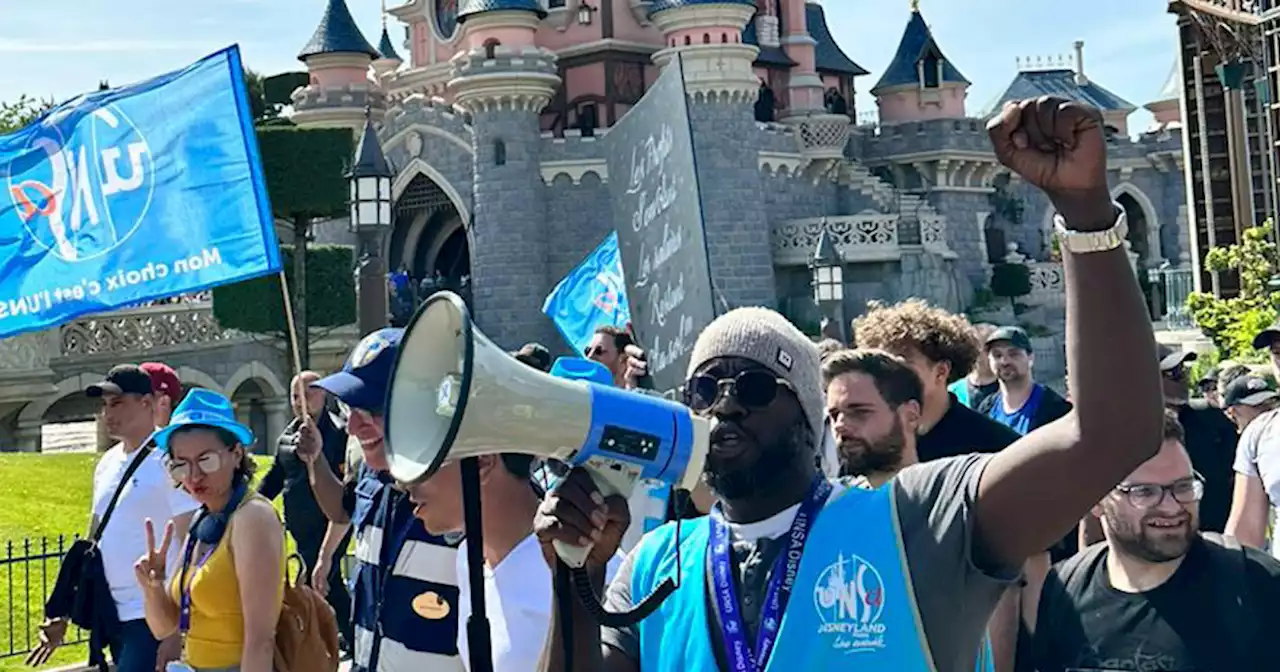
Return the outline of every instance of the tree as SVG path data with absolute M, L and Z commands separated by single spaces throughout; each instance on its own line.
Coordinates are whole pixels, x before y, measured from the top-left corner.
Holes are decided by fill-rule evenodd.
M 1208 293 L 1194 292 L 1187 298 L 1187 306 L 1196 324 L 1219 350 L 1223 358 L 1245 360 L 1259 358 L 1252 346 L 1253 335 L 1275 322 L 1280 310 L 1280 292 L 1273 292 L 1270 286 L 1280 266 L 1276 243 L 1271 237 L 1272 225 L 1269 221 L 1261 225 L 1245 229 L 1240 242 L 1226 247 L 1213 247 L 1205 256 L 1205 267 L 1212 272 L 1236 271 L 1239 278 L 1239 292 L 1235 297 L 1221 298 Z
M 57 104 L 51 99 L 40 100 L 24 95 L 12 103 L 0 103 L 0 134 L 8 134 L 25 127 Z

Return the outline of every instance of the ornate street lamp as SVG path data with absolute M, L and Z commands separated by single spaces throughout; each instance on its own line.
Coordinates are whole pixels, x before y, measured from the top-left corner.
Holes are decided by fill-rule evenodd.
M 813 294 L 815 302 L 821 313 L 826 316 L 830 310 L 837 325 L 841 341 L 846 343 L 843 305 L 844 301 L 843 258 L 828 234 L 825 221 L 809 266 L 812 273 Z
M 577 12 L 577 22 L 581 25 L 591 25 L 593 21 L 593 15 L 596 9 L 589 5 L 587 0 L 581 0 Z
M 391 186 L 393 173 L 385 157 L 372 122 L 370 110 L 366 107 L 366 123 L 360 137 L 352 166 L 346 177 L 350 180 L 350 229 L 357 237 L 359 244 L 359 256 L 357 267 L 358 326 L 362 336 L 387 326 L 389 312 L 387 271 L 382 249 L 386 234 L 393 226 Z

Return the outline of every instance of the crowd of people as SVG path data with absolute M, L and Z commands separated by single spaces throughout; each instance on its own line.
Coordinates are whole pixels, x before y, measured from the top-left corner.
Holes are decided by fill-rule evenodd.
M 638 535 L 636 501 L 600 495 L 587 472 L 513 453 L 478 457 L 483 515 L 483 586 L 470 584 L 459 465 L 452 461 L 419 482 L 398 483 L 389 475 L 384 419 L 387 390 L 403 332 L 389 327 L 362 338 L 337 373 L 300 372 L 291 383 L 295 418 L 277 440 L 273 466 L 256 482 L 249 450 L 257 442 L 225 397 L 204 389 L 184 393 L 173 369 L 161 364 L 119 365 L 85 393 L 102 399 L 106 429 L 118 441 L 96 468 L 92 528 L 113 618 L 92 630 L 94 662 L 108 649 L 118 671 L 268 672 L 286 584 L 285 531 L 291 534 L 312 586 L 332 604 L 344 653 L 359 671 L 468 669 L 470 594 L 485 593 L 494 672 L 836 669 L 969 672 L 1122 670 L 1193 672 L 1271 669 L 1268 635 L 1280 612 L 1280 563 L 1266 548 L 1280 494 L 1280 397 L 1272 376 L 1228 363 L 1191 382 L 1187 369 L 1196 354 L 1156 345 L 1140 290 L 1124 250 L 1125 216 L 1108 198 L 1104 131 L 1096 109 L 1044 97 L 1008 106 L 988 129 L 999 160 L 1053 201 L 1066 273 L 1068 381 L 1062 394 L 1035 378 L 1032 339 L 1018 326 L 979 325 L 918 300 L 872 305 L 853 324 L 853 343 L 815 342 L 773 310 L 741 307 L 722 314 L 697 336 L 682 402 L 711 423 L 710 445 L 701 487 L 672 499 L 665 524 Z M 605 625 L 556 576 L 555 542 L 592 546 L 585 573 L 610 612 L 628 612 L 669 578 L 679 587 L 636 625 Z M 646 355 L 627 331 L 602 327 L 582 355 L 607 367 L 617 387 L 647 393 Z M 44 663 L 61 642 L 71 609 L 54 592 L 31 664 Z M 554 361 L 550 349 L 532 342 L 510 354 L 522 364 L 548 373 Z M 1279 326 L 1257 335 L 1280 374 Z M 341 566 L 349 543 L 355 546 L 346 581 Z M 283 523 L 269 502 L 283 495 Z

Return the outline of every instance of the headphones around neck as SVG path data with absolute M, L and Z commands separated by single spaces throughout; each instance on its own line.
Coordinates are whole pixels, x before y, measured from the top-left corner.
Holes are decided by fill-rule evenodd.
M 218 544 L 224 535 L 229 524 L 232 514 L 237 510 L 247 493 L 248 486 L 247 479 L 237 484 L 227 505 L 221 512 L 210 512 L 203 506 L 192 525 L 191 535 L 200 542 L 210 546 Z

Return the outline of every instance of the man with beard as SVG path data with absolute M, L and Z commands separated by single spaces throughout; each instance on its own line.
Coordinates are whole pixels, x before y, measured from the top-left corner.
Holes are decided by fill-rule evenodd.
M 1023 562 L 1069 530 L 1107 491 L 1158 449 L 1160 432 L 1159 388 L 1150 321 L 1123 245 L 1126 227 L 1122 211 L 1110 201 L 1100 112 L 1077 103 L 1048 97 L 1009 104 L 988 126 L 997 157 L 1028 182 L 1045 190 L 1061 216 L 1057 221 L 1068 295 L 1069 368 L 1079 403 L 1074 412 L 994 455 L 972 455 L 913 465 L 878 490 L 843 487 L 820 476 L 814 454 L 825 420 L 817 350 L 807 337 L 775 311 L 743 307 L 721 315 L 699 335 L 690 357 L 684 398 L 692 410 L 710 419 L 712 430 L 704 480 L 721 499 L 708 517 L 655 529 L 632 551 L 608 590 L 611 609 L 627 608 L 670 578 L 679 587 L 650 615 L 634 627 L 597 627 L 588 610 L 574 602 L 568 638 L 555 617 L 541 669 L 564 671 L 567 640 L 574 671 L 761 670 L 787 666 L 799 670 L 843 669 L 852 664 L 872 672 L 973 671 L 989 616 Z M 574 470 L 543 500 L 535 525 L 546 556 L 554 561 L 553 541 L 592 546 L 585 569 L 596 590 L 603 588 L 604 570 L 629 522 L 624 498 L 601 496 L 584 470 Z
M 1001 327 L 990 334 L 985 341 L 985 353 L 999 383 L 999 390 L 985 399 L 976 409 L 1022 435 L 1046 425 L 1067 414 L 1072 406 L 1053 390 L 1034 381 L 1031 371 L 1034 361 L 1030 338 L 1021 327 Z
M 1205 489 L 1183 446 L 1183 431 L 1174 413 L 1166 411 L 1161 452 L 1135 470 L 1100 501 L 1092 513 L 1102 520 L 1106 541 L 1054 567 L 1044 585 L 1039 604 L 1039 628 L 1033 639 L 1038 672 L 1065 672 L 1071 670 L 1158 670 L 1162 672 L 1229 672 L 1275 669 L 1274 644 L 1268 639 L 1280 626 L 1280 562 L 1255 549 L 1241 549 L 1235 540 L 1198 532 L 1199 501 Z

